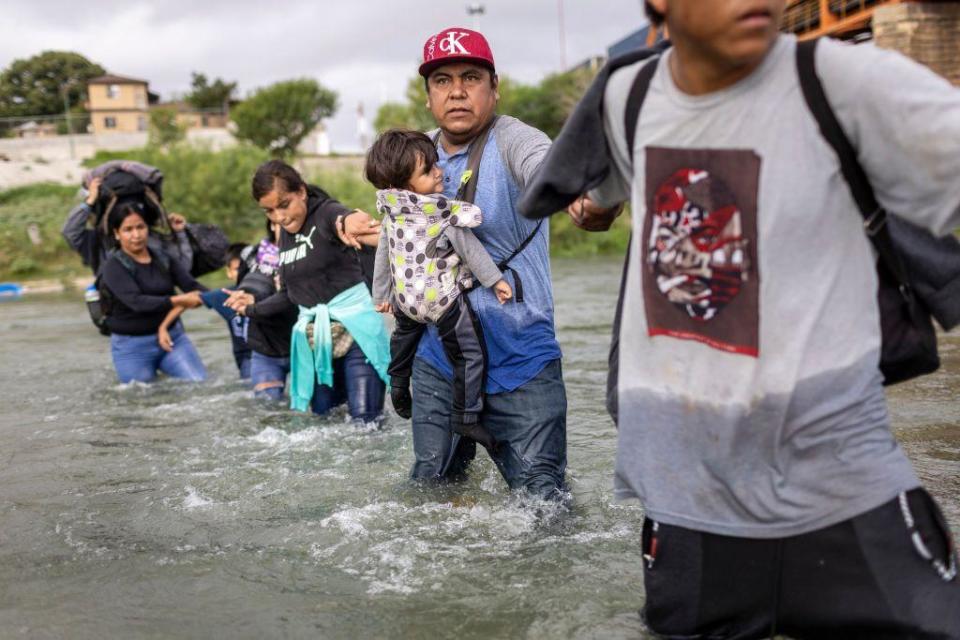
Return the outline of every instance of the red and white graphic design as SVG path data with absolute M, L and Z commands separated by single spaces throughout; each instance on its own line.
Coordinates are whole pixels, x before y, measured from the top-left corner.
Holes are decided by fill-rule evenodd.
M 647 148 L 647 213 L 644 226 L 644 294 L 649 334 L 699 341 L 718 349 L 753 356 L 758 355 L 759 293 L 754 255 L 756 251 L 756 212 L 759 159 L 750 151 Z

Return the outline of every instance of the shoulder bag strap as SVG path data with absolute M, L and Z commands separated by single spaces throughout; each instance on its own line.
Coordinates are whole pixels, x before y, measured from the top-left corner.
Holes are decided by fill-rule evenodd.
M 909 283 L 901 260 L 893 245 L 886 222 L 887 213 L 877 201 L 869 180 L 858 159 L 856 151 L 843 129 L 827 100 L 822 84 L 816 72 L 815 53 L 819 39 L 797 42 L 796 62 L 800 85 L 805 100 L 817 123 L 823 137 L 838 155 L 841 171 L 850 189 L 854 200 L 864 220 L 864 229 L 876 251 L 882 265 L 896 281 L 905 297 L 909 295 Z

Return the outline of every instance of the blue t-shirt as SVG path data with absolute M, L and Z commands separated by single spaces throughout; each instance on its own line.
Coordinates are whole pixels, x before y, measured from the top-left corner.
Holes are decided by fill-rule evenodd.
M 549 255 L 549 228 L 546 219 L 533 240 L 508 265 L 519 273 L 522 281 L 524 302 L 510 301 L 501 306 L 490 288 L 479 287 L 470 292 L 469 300 L 482 326 L 487 350 L 487 378 L 485 391 L 492 394 L 514 390 L 536 377 L 548 363 L 562 356 L 555 334 Z M 517 213 L 516 204 L 522 191 L 504 161 L 497 134 L 500 122 L 488 138 L 481 162 L 475 201 L 482 211 L 483 221 L 473 232 L 497 263 L 509 256 L 536 228 L 537 222 L 524 218 Z M 461 174 L 466 170 L 469 146 L 449 156 L 439 144 L 439 165 L 444 171 L 444 194 L 451 198 L 455 197 Z M 430 324 L 421 341 L 417 355 L 452 380 L 452 366 L 443 351 L 435 325 Z M 509 270 L 504 276 L 516 292 L 516 284 Z

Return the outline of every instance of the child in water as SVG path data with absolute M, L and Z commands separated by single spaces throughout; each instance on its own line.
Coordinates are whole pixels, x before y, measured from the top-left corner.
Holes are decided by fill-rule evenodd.
M 419 132 L 394 129 L 381 134 L 367 154 L 365 176 L 377 189 L 377 208 L 384 216 L 374 269 L 373 300 L 377 311 L 394 314 L 397 325 L 391 339 L 391 395 L 395 409 L 401 417 L 410 418 L 412 402 L 409 387 L 413 362 L 422 333 L 429 324 L 435 324 L 446 354 L 454 366 L 454 387 L 451 426 L 454 432 L 477 441 L 493 453 L 498 444 L 480 423 L 486 374 L 486 353 L 481 327 L 465 294 L 477 284 L 492 287 L 501 305 L 513 297 L 512 288 L 470 229 L 483 221 L 480 209 L 471 203 L 445 198 L 436 148 L 427 136 Z

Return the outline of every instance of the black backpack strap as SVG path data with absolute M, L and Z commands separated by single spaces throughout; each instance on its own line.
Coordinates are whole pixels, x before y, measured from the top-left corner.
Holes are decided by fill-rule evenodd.
M 633 238 L 630 234 L 621 275 L 619 291 L 612 329 L 612 336 L 608 359 L 607 396 L 606 407 L 615 424 L 618 424 L 619 338 L 629 263 L 630 250 Z M 624 114 L 624 121 L 628 156 L 632 165 L 635 136 L 641 109 L 659 63 L 659 55 L 645 63 L 635 77 L 629 91 Z
M 819 39 L 797 42 L 796 62 L 800 85 L 805 100 L 817 123 L 823 137 L 838 155 L 841 170 L 864 221 L 865 232 L 877 252 L 881 264 L 900 286 L 905 296 L 910 285 L 903 264 L 892 242 L 887 225 L 887 213 L 877 201 L 869 180 L 857 157 L 857 153 L 830 106 L 816 71 L 815 53 Z
M 514 280 L 514 298 L 517 303 L 523 303 L 524 300 L 522 280 L 519 274 L 516 270 L 509 266 L 509 263 L 529 245 L 537 235 L 540 230 L 544 220 L 540 218 L 533 230 L 507 258 L 499 262 L 497 266 L 502 272 L 509 271 L 512 273 Z
M 635 77 L 629 92 L 624 115 L 627 149 L 628 156 L 632 164 L 635 137 L 640 111 L 659 63 L 659 55 L 645 63 Z
M 474 204 L 475 199 L 481 161 L 487 142 L 499 116 L 495 116 L 486 127 L 474 140 L 470 149 L 467 162 L 468 179 L 462 182 L 454 199 Z M 509 256 L 497 264 L 498 270 L 511 272 L 514 280 L 514 301 L 521 304 L 524 300 L 522 280 L 518 272 L 509 266 L 510 262 L 528 246 L 536 236 L 542 225 L 542 218 L 536 225 L 534 229 Z M 433 138 L 434 145 L 439 144 L 440 132 L 438 131 Z

